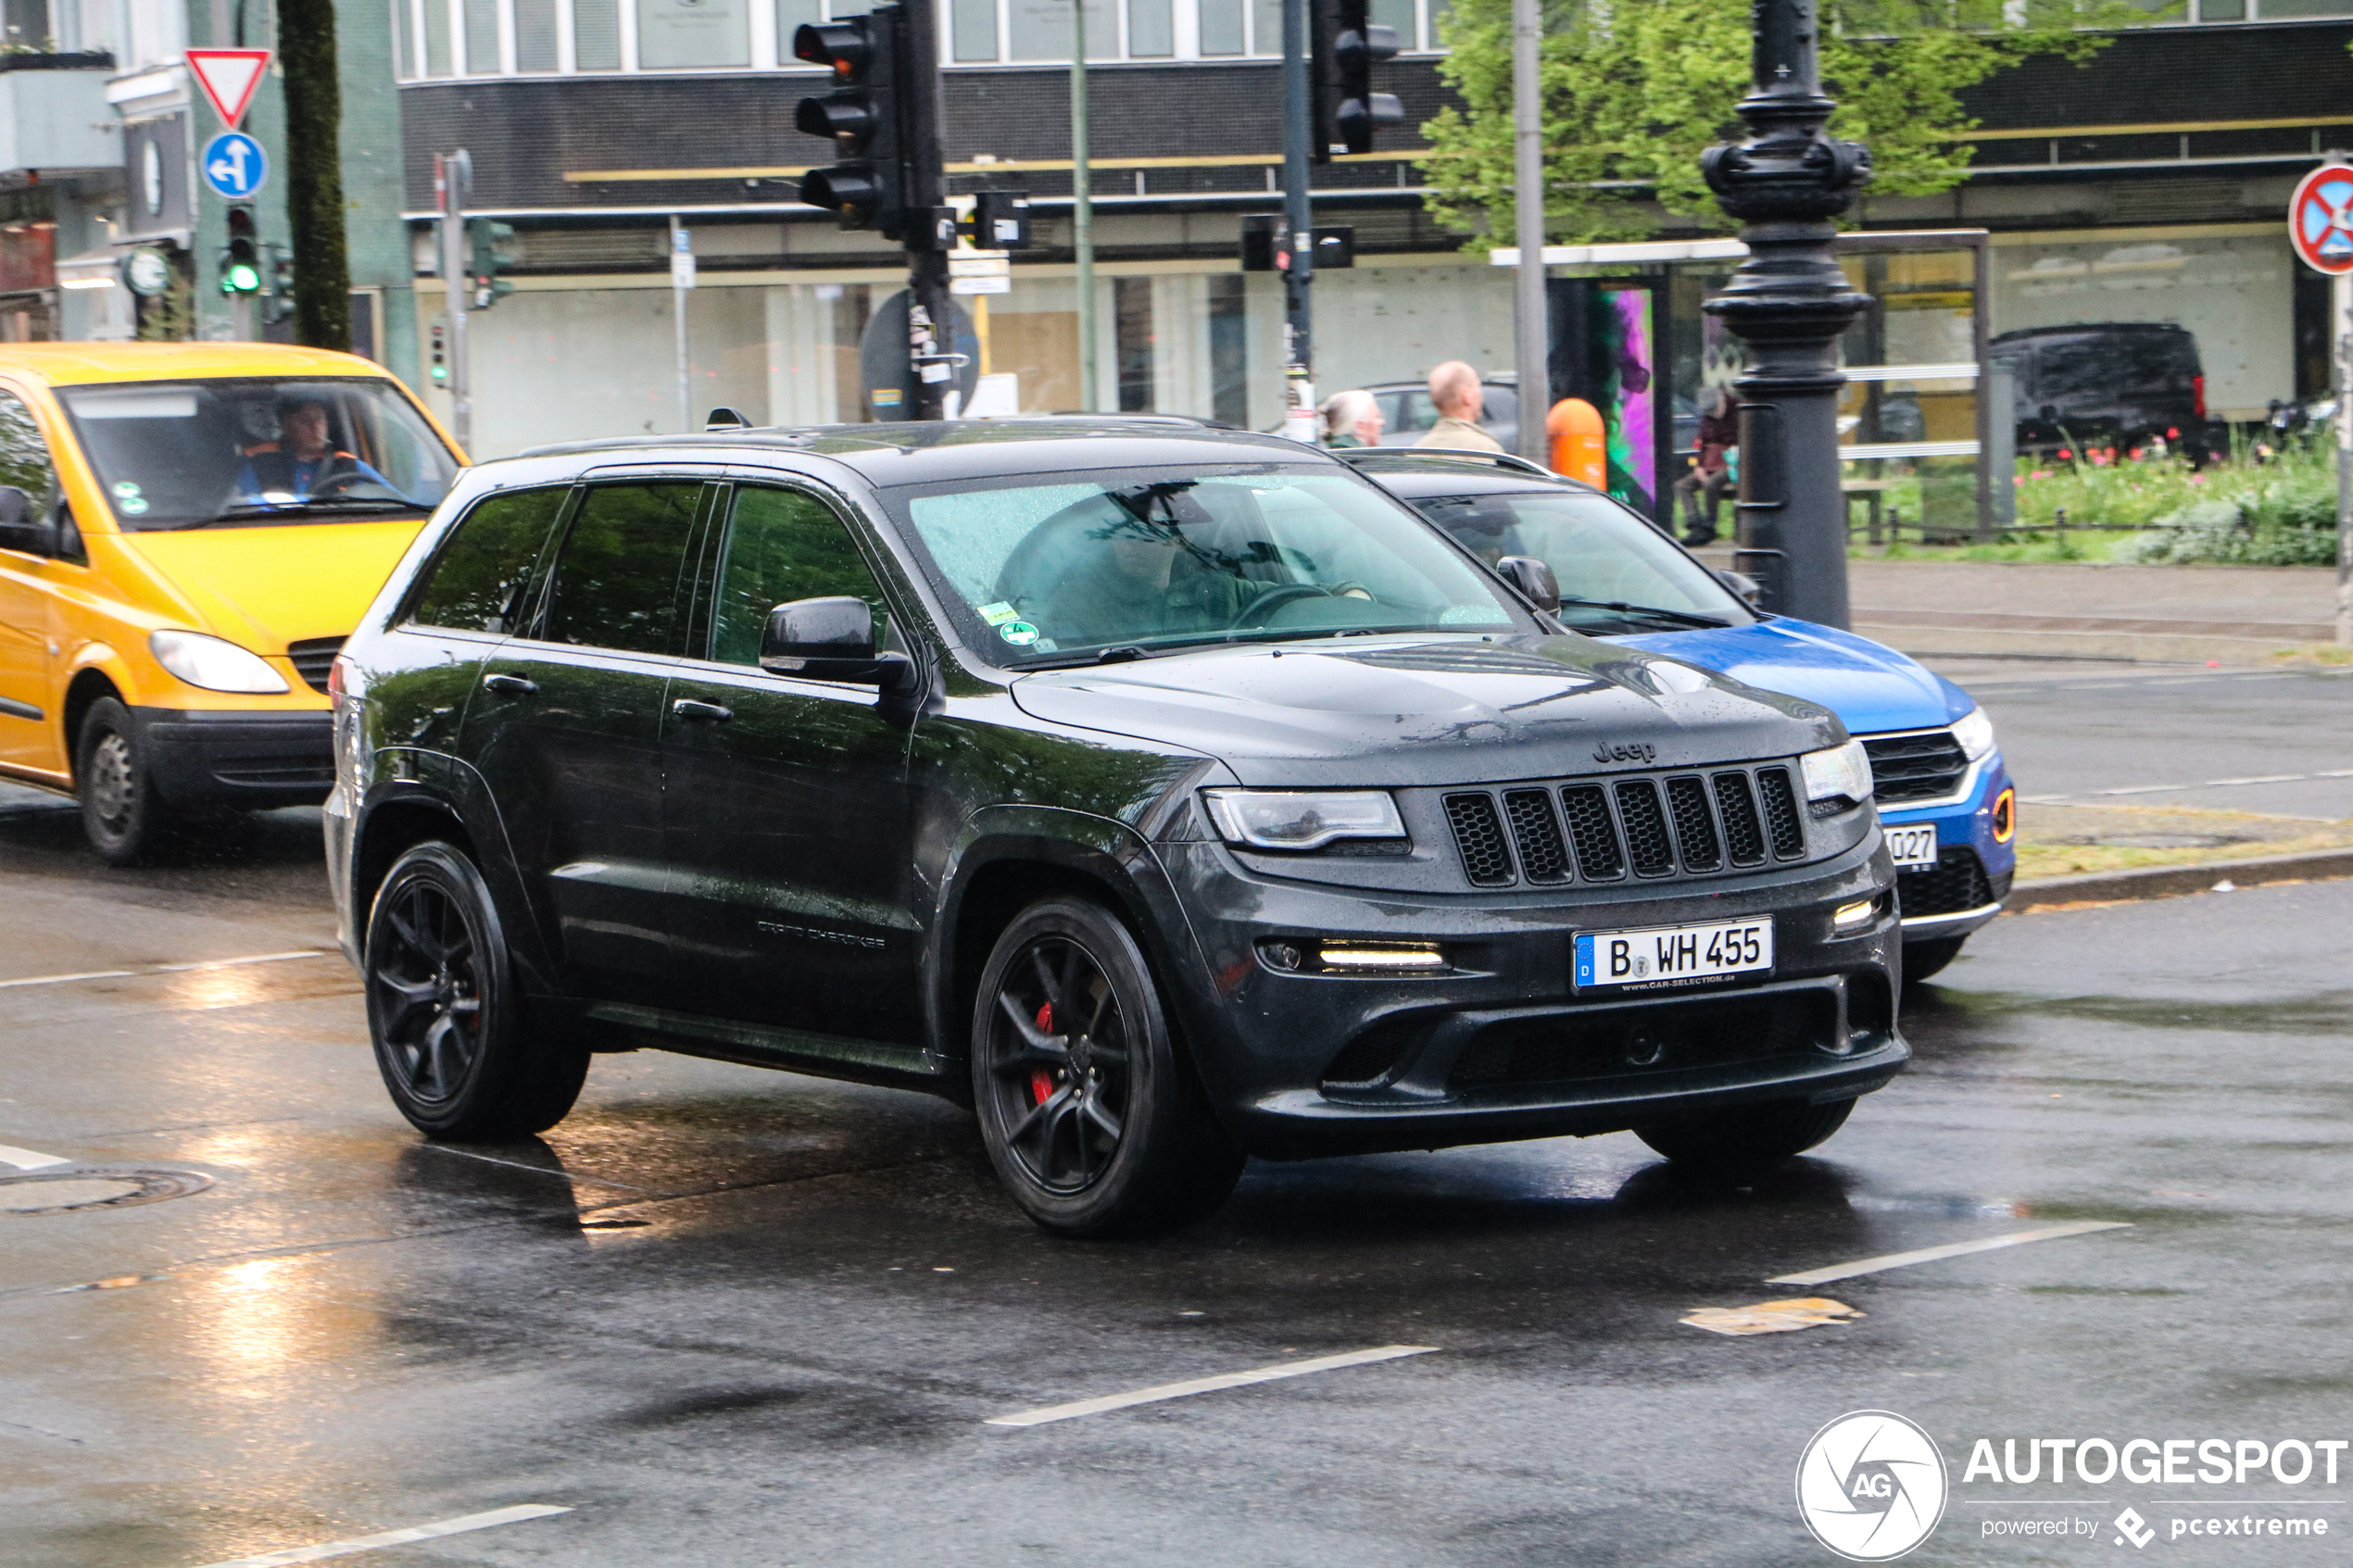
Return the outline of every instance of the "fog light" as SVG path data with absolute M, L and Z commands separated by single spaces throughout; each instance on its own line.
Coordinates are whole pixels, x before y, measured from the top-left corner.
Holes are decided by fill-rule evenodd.
M 1878 907 L 1879 898 L 1875 897 L 1842 905 L 1833 911 L 1831 922 L 1833 931 L 1847 931 L 1868 924 L 1872 919 Z
M 1436 943 L 1327 943 L 1319 947 L 1320 967 L 1328 972 L 1433 972 L 1450 967 L 1444 953 Z
M 1995 843 L 2007 843 L 2016 832 L 2015 801 L 2014 788 L 2006 788 L 1997 797 L 1992 809 L 1991 828 Z

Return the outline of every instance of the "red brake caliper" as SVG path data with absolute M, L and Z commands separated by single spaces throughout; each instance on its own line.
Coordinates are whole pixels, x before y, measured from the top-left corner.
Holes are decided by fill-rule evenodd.
M 1033 1069 L 1031 1076 L 1031 1086 L 1035 1104 L 1043 1104 L 1054 1091 L 1053 1080 L 1049 1071 L 1041 1067 Z M 1040 1008 L 1035 1019 L 1036 1025 L 1040 1032 L 1051 1035 L 1053 1031 L 1052 1006 L 1050 1000 Z

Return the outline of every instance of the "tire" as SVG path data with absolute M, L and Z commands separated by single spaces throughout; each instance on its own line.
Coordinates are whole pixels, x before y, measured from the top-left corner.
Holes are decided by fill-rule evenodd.
M 1965 942 L 1965 936 L 1906 943 L 1902 947 L 1901 963 L 1904 985 L 1907 986 L 1924 982 L 1942 971 L 1958 956 Z
M 150 765 L 127 709 L 116 696 L 106 696 L 94 701 L 84 716 L 75 745 L 74 775 L 85 835 L 94 849 L 110 865 L 132 866 L 157 859 L 183 846 L 185 824 L 156 790 Z
M 1845 1123 L 1856 1102 L 1851 1098 L 1820 1104 L 1798 1100 L 1776 1101 L 1635 1129 L 1638 1136 L 1657 1153 L 1681 1165 L 1721 1173 L 1737 1174 L 1763 1172 L 1826 1141 Z
M 981 977 L 974 1015 L 971 1051 L 975 1107 L 990 1160 L 1015 1202 L 1043 1229 L 1067 1236 L 1137 1236 L 1172 1228 L 1210 1214 L 1230 1195 L 1245 1159 L 1220 1128 L 1200 1083 L 1172 1034 L 1157 985 L 1132 934 L 1109 909 L 1077 897 L 1054 897 L 1027 908 L 1001 934 Z
M 583 1044 L 555 1039 L 536 1024 L 514 978 L 497 911 L 476 866 L 455 846 L 434 840 L 409 848 L 393 866 L 372 901 L 362 954 L 370 1029 L 379 1070 L 396 1107 L 416 1129 L 435 1139 L 498 1142 L 526 1136 L 554 1126 L 570 1111 L 583 1085 L 589 1054 Z

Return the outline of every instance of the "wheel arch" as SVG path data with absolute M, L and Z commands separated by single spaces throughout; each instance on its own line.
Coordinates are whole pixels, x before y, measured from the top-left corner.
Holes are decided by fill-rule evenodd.
M 78 775 L 78 756 L 82 728 L 91 708 L 103 698 L 111 697 L 129 706 L 124 688 L 103 665 L 93 663 L 77 668 L 68 682 L 60 714 L 65 768 L 69 777 Z

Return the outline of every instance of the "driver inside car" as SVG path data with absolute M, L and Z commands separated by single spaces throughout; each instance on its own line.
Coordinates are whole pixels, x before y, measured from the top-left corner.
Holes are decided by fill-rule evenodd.
M 261 500 L 297 500 L 340 493 L 357 481 L 394 489 L 379 471 L 357 457 L 332 445 L 329 410 L 322 401 L 306 400 L 293 404 L 280 416 L 280 439 L 244 448 L 235 488 L 240 497 Z

